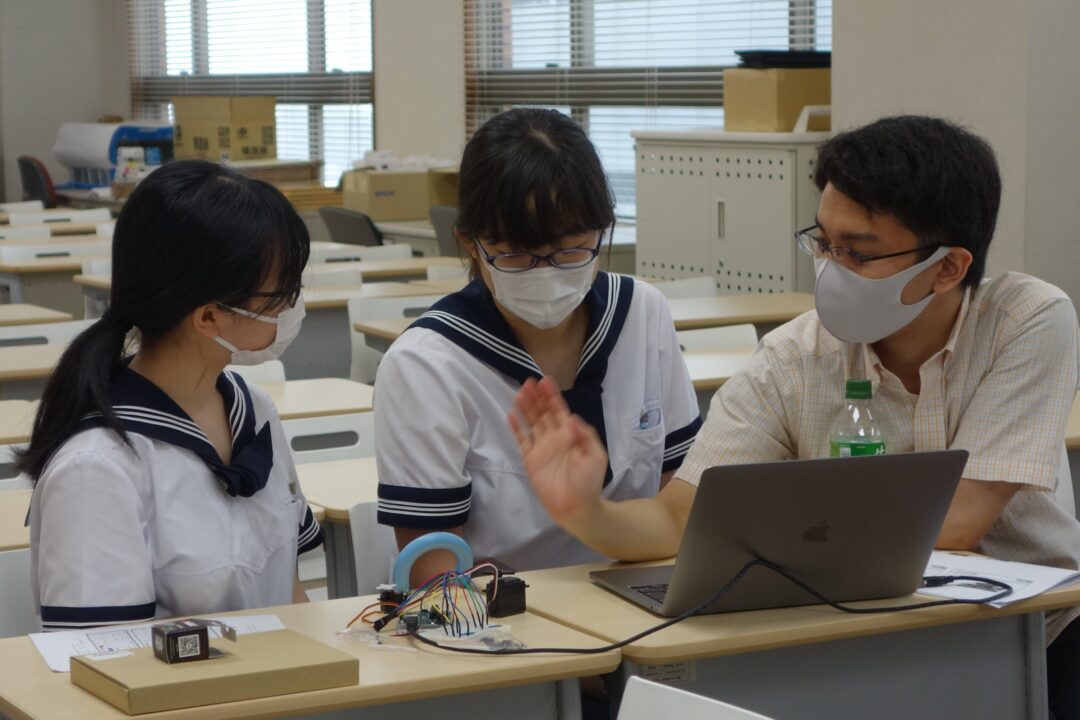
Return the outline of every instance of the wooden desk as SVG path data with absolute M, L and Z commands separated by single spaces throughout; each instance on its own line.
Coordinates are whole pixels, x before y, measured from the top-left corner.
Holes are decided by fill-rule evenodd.
M 342 378 L 309 379 L 290 380 L 280 384 L 268 385 L 259 385 L 272 399 L 283 421 L 305 418 L 368 412 L 372 410 L 373 387 Z
M 25 303 L 0 305 L 0 327 L 70 321 L 74 319 L 71 314 Z
M 30 502 L 31 490 L 9 490 L 0 492 L 0 552 L 29 548 L 29 528 L 24 526 Z M 30 582 L 28 577 L 25 582 Z
M 971 606 L 949 606 L 916 611 L 854 616 L 820 606 L 710 615 L 693 618 L 623 647 L 622 677 L 642 673 L 643 666 L 662 664 L 686 679 L 675 686 L 729 702 L 780 720 L 827 718 L 1000 718 L 1045 717 L 1043 611 L 1080 604 L 1080 585 L 1074 585 L 1001 610 Z M 662 619 L 588 581 L 588 570 L 607 567 L 600 564 L 525 573 L 530 611 L 609 641 L 629 637 L 658 623 Z
M 57 196 L 60 203 L 65 206 L 76 209 L 93 209 L 101 207 L 108 208 L 113 215 L 117 215 L 127 198 L 118 199 L 111 197 L 103 197 L 93 194 L 87 189 L 72 189 L 57 189 Z
M 52 372 L 64 349 L 63 345 L 40 344 L 22 346 L 0 347 L 0 399 L 8 400 L 13 399 L 34 400 L 40 398 L 45 382 Z
M 415 290 L 420 291 L 428 289 L 444 294 L 456 292 L 464 288 L 469 281 L 468 277 L 460 277 L 409 281 L 408 285 Z
M 370 347 L 384 353 L 394 341 L 414 322 L 415 318 L 390 318 L 392 319 L 372 320 L 354 323 L 353 329 L 364 335 L 366 344 Z
M 73 277 L 81 272 L 83 263 L 89 261 L 110 259 L 107 254 L 87 254 L 65 257 L 31 259 L 8 263 L 0 263 L 0 302 L 35 304 L 71 314 L 76 319 L 82 319 L 84 312 L 84 303 L 81 288 L 73 282 Z
M 299 464 L 297 470 L 303 492 L 307 500 L 323 508 L 326 520 L 323 524 L 327 574 L 327 591 L 330 598 L 354 596 L 358 590 L 349 514 L 350 508 L 357 504 L 377 501 L 378 478 L 375 457 L 346 460 Z
M 33 421 L 38 405 L 38 401 L 18 400 L 0 400 L 0 445 L 8 445 L 26 443 L 29 439 Z
M 695 390 L 711 393 L 715 391 L 729 379 L 745 367 L 754 353 L 754 349 L 750 348 L 745 350 L 719 351 L 703 351 L 687 352 L 683 355 Z
M 359 684 L 352 686 L 152 714 L 153 718 L 184 720 L 309 716 L 322 712 L 368 707 L 373 710 L 348 713 L 348 717 L 394 720 L 429 717 L 493 719 L 511 715 L 517 720 L 579 716 L 577 678 L 608 672 L 619 666 L 618 651 L 594 655 L 532 655 L 489 657 L 454 654 L 422 646 L 415 652 L 395 652 L 371 648 L 365 639 L 338 636 L 337 631 L 375 597 L 362 597 L 245 611 L 237 614 L 276 614 L 287 627 L 360 658 Z M 70 683 L 68 673 L 51 673 L 27 636 L 0 640 L 0 712 L 18 720 L 115 720 L 130 717 Z M 528 645 L 594 646 L 595 639 L 530 613 L 507 617 L 514 635 Z M 397 638 L 386 643 L 411 648 L 411 642 Z
M 669 300 L 669 306 L 677 330 L 682 330 L 751 323 L 756 326 L 759 338 L 770 330 L 814 308 L 813 294 L 803 293 L 777 293 L 779 294 L 730 295 L 695 298 L 678 298 Z

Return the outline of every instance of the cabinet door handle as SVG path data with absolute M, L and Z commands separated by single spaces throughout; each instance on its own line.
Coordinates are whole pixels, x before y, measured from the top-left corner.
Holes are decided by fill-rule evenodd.
M 718 200 L 717 203 L 718 239 L 725 239 L 725 200 Z

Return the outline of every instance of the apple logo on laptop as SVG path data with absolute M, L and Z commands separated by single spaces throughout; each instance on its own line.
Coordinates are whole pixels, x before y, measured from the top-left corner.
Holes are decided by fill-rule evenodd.
M 827 519 L 818 524 L 807 529 L 803 532 L 802 540 L 809 542 L 824 542 L 828 540 L 827 534 L 830 528 Z

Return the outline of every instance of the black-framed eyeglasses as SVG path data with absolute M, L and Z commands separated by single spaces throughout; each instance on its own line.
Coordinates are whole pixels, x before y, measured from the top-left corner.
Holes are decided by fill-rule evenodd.
M 795 232 L 795 240 L 800 250 L 816 259 L 840 259 L 846 255 L 859 266 L 869 262 L 896 257 L 919 252 L 934 250 L 943 246 L 940 243 L 904 251 L 873 256 L 869 256 L 848 248 L 834 246 L 826 240 L 816 235 L 812 231 L 819 229 L 820 225 L 816 224 Z
M 597 257 L 600 251 L 599 242 L 596 247 L 563 248 L 544 255 L 522 252 L 500 253 L 492 255 L 487 252 L 480 241 L 476 238 L 475 243 L 486 261 L 490 266 L 503 272 L 512 273 L 523 272 L 533 268 L 541 261 L 545 261 L 554 267 L 562 269 L 574 269 L 588 265 Z

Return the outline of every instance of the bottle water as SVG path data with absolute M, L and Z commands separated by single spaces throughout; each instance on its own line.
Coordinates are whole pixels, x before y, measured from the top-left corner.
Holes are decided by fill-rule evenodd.
M 880 425 L 875 420 L 871 412 L 872 386 L 870 380 L 858 379 L 848 379 L 846 385 L 846 402 L 844 408 L 831 425 L 829 435 L 831 457 L 844 457 L 886 454 L 886 440 Z

